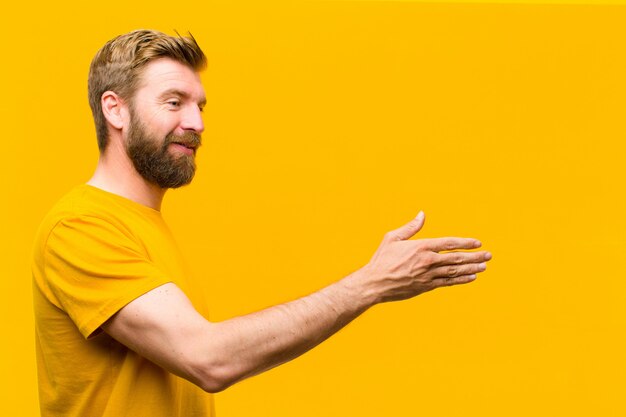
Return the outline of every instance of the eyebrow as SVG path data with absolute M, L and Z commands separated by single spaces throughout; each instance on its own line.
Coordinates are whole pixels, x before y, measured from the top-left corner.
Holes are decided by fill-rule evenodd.
M 174 88 L 172 88 L 165 91 L 159 95 L 159 98 L 164 98 L 167 96 L 171 95 L 175 95 L 179 97 L 187 99 L 191 97 L 190 96 L 189 94 L 181 90 Z M 202 98 L 198 103 L 199 106 L 203 106 L 206 105 L 206 98 Z

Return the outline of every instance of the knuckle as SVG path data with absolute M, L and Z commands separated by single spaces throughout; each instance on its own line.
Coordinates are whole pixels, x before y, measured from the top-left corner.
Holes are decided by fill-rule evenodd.
M 450 277 L 454 277 L 458 272 L 458 268 L 455 266 L 450 266 L 449 268 L 448 266 L 447 275 Z
M 445 279 L 441 280 L 440 286 L 443 287 L 451 286 L 455 285 L 456 279 L 452 278 L 448 278 L 450 279 Z
M 458 277 L 451 279 L 447 280 L 446 286 L 452 286 L 457 285 L 463 282 L 462 281 L 459 277 Z
M 447 280 L 446 286 L 453 286 L 459 284 L 461 282 L 459 278 L 458 277 Z
M 435 263 L 435 259 L 434 254 L 428 253 L 421 253 L 420 256 L 420 261 L 419 263 L 424 266 L 430 266 L 434 264 Z

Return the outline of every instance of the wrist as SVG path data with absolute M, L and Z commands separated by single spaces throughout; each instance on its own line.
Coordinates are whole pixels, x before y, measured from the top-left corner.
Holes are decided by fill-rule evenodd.
M 380 296 L 371 283 L 374 281 L 370 278 L 372 274 L 367 265 L 354 272 L 342 280 L 340 282 L 348 292 L 351 299 L 355 301 L 364 311 L 382 301 Z

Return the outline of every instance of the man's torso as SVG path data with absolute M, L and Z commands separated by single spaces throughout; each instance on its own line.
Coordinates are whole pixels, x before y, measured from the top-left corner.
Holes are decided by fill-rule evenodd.
M 191 383 L 168 372 L 125 347 L 101 331 L 100 326 L 130 301 L 167 282 L 174 282 L 189 296 L 197 310 L 206 316 L 206 309 L 187 279 L 190 275 L 171 234 L 158 211 L 87 185 L 76 188 L 58 202 L 43 221 L 35 241 L 33 265 L 33 284 L 40 399 L 43 416 L 92 416 L 96 417 L 149 416 L 213 416 L 212 397 Z

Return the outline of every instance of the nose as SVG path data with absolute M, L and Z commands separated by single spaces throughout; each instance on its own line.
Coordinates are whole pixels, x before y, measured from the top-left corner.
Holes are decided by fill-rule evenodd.
M 200 108 L 194 105 L 190 105 L 184 113 L 183 118 L 181 122 L 181 128 L 187 131 L 193 131 L 200 134 L 204 131 L 204 124 L 202 118 L 202 114 Z

